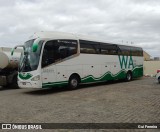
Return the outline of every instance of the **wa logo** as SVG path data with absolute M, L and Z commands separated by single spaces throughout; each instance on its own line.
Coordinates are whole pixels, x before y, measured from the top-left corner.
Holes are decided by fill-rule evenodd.
M 119 56 L 119 60 L 121 68 L 121 69 L 132 68 L 130 67 L 134 68 L 134 66 L 132 56 Z

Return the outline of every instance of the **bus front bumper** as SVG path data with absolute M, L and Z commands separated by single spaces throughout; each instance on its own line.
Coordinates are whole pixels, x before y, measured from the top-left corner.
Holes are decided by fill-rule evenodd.
M 39 81 L 32 81 L 34 82 L 28 81 L 30 82 L 24 81 L 18 81 L 18 86 L 21 88 L 42 88 L 42 86 Z

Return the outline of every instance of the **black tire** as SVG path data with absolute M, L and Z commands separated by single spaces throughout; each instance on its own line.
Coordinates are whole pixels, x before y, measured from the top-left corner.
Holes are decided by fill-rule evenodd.
M 131 72 L 127 72 L 126 79 L 126 81 L 131 81 L 132 79 L 132 73 Z
M 79 77 L 76 75 L 72 75 L 69 80 L 69 81 L 68 85 L 70 90 L 73 90 L 78 88 L 79 84 L 80 80 L 79 82 Z
M 158 83 L 160 84 L 160 76 L 158 79 Z
M 19 88 L 18 85 L 17 80 L 17 76 L 14 76 L 12 82 L 12 87 L 16 89 Z

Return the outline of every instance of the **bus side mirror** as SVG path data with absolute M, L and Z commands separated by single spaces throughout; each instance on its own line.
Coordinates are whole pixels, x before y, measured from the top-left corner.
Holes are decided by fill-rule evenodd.
M 13 49 L 12 47 L 11 53 L 11 57 L 14 53 L 14 50 L 18 48 L 16 47 L 22 47 L 24 50 L 25 52 L 25 46 L 23 45 L 19 45 L 15 46 Z
M 36 43 L 34 43 L 32 47 L 32 51 L 35 52 L 36 52 L 38 48 L 38 44 Z
M 11 51 L 11 56 L 13 56 L 14 52 L 14 48 L 12 48 Z

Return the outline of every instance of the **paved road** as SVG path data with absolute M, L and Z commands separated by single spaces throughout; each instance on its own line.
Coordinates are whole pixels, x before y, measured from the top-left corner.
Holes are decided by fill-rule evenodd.
M 6 122 L 17 123 L 15 122 L 24 123 L 41 123 L 39 122 L 48 123 L 67 123 L 65 122 L 74 123 L 78 122 L 95 123 L 102 123 L 100 122 L 109 123 L 118 123 L 123 122 L 132 123 L 136 123 L 140 122 L 145 123 L 160 123 L 160 84 L 156 83 L 154 78 L 143 78 L 129 82 L 120 82 L 106 83 L 94 85 L 83 85 L 80 89 L 72 91 L 68 91 L 64 88 L 44 89 L 40 90 L 34 89 L 4 89 L 0 88 L 0 122 Z

